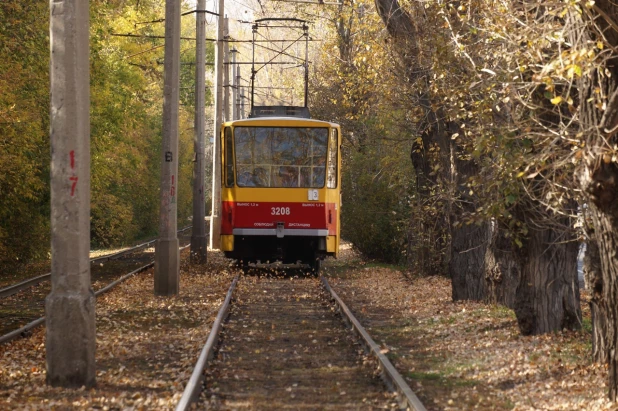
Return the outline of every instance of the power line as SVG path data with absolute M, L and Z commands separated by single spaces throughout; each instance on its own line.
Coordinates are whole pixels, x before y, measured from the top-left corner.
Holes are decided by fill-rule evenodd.
M 142 35 L 130 33 L 111 33 L 111 36 L 121 37 L 142 38 L 161 39 L 165 39 L 165 36 L 151 35 Z M 181 40 L 189 40 L 194 41 L 197 39 L 193 37 L 181 37 Z M 207 39 L 205 40 L 210 40 L 214 41 L 214 39 Z

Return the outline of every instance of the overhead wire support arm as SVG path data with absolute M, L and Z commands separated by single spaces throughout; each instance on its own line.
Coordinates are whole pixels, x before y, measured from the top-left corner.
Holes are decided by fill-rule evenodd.
M 204 13 L 216 16 L 219 16 L 219 13 L 212 12 L 208 10 L 193 10 L 181 14 L 181 16 L 183 16 L 195 13 Z
M 264 18 L 255 20 L 255 23 L 259 25 L 259 23 L 262 23 L 270 21 L 286 21 L 295 22 L 303 24 L 303 25 L 307 23 L 307 21 L 302 19 L 292 18 L 281 17 L 279 18 Z
M 298 40 L 288 39 L 275 39 L 271 40 L 265 39 L 267 40 L 255 40 L 255 44 L 256 43 L 261 43 L 280 42 L 295 42 Z M 252 40 L 238 40 L 231 39 L 227 40 L 223 40 L 224 42 L 237 43 L 253 43 L 254 41 Z M 308 42 L 309 41 L 322 41 L 321 39 L 317 39 L 309 38 Z
M 234 64 L 243 65 L 255 64 L 262 65 L 262 68 L 263 67 L 267 65 L 296 65 L 299 63 L 297 62 L 276 62 L 270 61 L 268 62 L 254 62 L 256 63 L 250 62 L 237 62 Z M 229 62 L 225 62 L 224 65 L 233 65 L 234 63 Z M 260 70 L 256 70 L 256 72 L 258 71 Z

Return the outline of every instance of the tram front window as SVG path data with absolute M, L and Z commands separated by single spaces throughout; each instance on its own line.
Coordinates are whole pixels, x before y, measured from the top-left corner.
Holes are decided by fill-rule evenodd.
M 238 187 L 268 187 L 272 188 L 285 187 L 308 188 L 324 188 L 326 169 L 326 159 L 328 139 L 328 128 L 259 127 L 235 127 L 234 135 L 237 181 Z

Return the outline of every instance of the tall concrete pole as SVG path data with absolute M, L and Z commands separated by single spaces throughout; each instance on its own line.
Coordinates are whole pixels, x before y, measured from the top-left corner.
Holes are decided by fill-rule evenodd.
M 166 0 L 164 64 L 164 89 L 161 170 L 159 237 L 155 246 L 155 268 L 154 291 L 155 295 L 174 295 L 178 293 L 179 283 L 179 242 L 177 236 L 177 196 L 178 174 L 178 120 L 179 98 L 180 40 L 181 0 Z
M 194 146 L 195 156 L 193 190 L 193 220 L 190 259 L 193 264 L 202 264 L 207 262 L 207 247 L 205 225 L 205 200 L 204 191 L 205 169 L 205 51 L 206 17 L 204 12 L 198 12 L 196 16 L 196 44 L 195 97 L 195 123 Z M 198 0 L 197 10 L 206 10 L 206 0 Z
M 212 212 L 210 224 L 210 245 L 212 249 L 220 249 L 221 211 L 221 164 L 220 141 L 220 132 L 222 121 L 222 105 L 223 95 L 222 91 L 223 73 L 223 50 L 224 28 L 224 0 L 218 0 L 218 11 L 217 38 L 215 54 L 215 91 L 214 114 L 213 153 L 212 157 L 213 161 L 212 194 Z
M 230 69 L 234 66 L 230 66 L 230 60 L 229 39 L 230 39 L 229 32 L 229 20 L 226 16 L 224 19 L 224 39 L 226 40 L 223 45 L 224 46 L 223 59 L 224 59 L 223 66 L 224 71 L 223 74 L 224 75 L 223 82 L 224 86 L 223 90 L 224 94 L 224 121 L 231 121 L 230 110 Z
M 70 387 L 93 386 L 95 382 L 95 297 L 91 287 L 89 254 L 90 240 L 90 131 L 89 110 L 90 106 L 89 79 L 89 2 L 81 0 L 54 1 L 50 2 L 50 45 L 51 49 L 50 80 L 51 102 L 50 113 L 51 165 L 51 291 L 45 300 L 46 320 L 46 343 L 47 383 L 53 386 Z
M 232 77 L 233 75 L 232 84 L 232 119 L 235 120 L 239 119 L 239 111 L 238 96 L 239 74 L 239 68 L 236 62 L 236 56 L 238 52 L 234 47 L 230 52 L 231 53 L 232 71 Z

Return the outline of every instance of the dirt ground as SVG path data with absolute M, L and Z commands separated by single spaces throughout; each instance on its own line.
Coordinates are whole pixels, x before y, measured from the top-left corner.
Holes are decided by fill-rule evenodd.
M 576 332 L 566 331 L 545 336 L 521 337 L 513 313 L 508 309 L 475 303 L 451 303 L 449 280 L 442 278 L 411 278 L 395 267 L 382 266 L 362 260 L 346 246 L 340 260 L 327 260 L 325 273 L 334 288 L 355 313 L 428 408 L 433 410 L 468 409 L 496 410 L 575 409 L 604 410 L 618 408 L 605 399 L 607 374 L 606 367 L 590 363 L 590 318 L 584 318 L 584 330 Z M 45 382 L 44 328 L 36 330 L 31 337 L 0 346 L 0 409 L 128 409 L 173 409 L 181 395 L 209 330 L 236 270 L 218 253 L 209 253 L 209 263 L 204 267 L 192 268 L 182 263 L 180 295 L 168 298 L 154 297 L 152 271 L 136 276 L 97 300 L 97 387 L 90 389 L 72 390 L 46 387 Z M 332 341 L 314 337 L 313 331 L 302 327 L 285 330 L 271 325 L 270 333 L 258 337 L 274 340 L 266 348 L 268 353 L 256 352 L 254 336 L 246 335 L 234 342 L 234 350 L 225 353 L 231 361 L 235 351 L 251 350 L 274 370 L 282 364 L 277 356 L 287 337 L 298 356 L 285 355 L 292 370 L 312 360 L 310 353 L 318 347 L 331 350 L 329 343 L 349 345 L 351 355 L 346 366 L 367 370 L 364 357 L 348 335 L 337 334 Z M 343 410 L 348 392 L 311 393 L 310 384 L 284 378 L 286 396 L 298 395 L 313 401 L 306 409 L 325 409 L 333 397 Z M 300 278 L 285 280 L 295 288 L 284 314 L 291 319 L 303 315 L 296 304 L 314 298 L 313 291 L 300 287 Z M 241 306 L 255 297 L 238 295 L 239 317 L 229 325 L 250 333 L 254 325 Z M 363 407 L 369 409 L 389 407 L 389 399 L 378 404 L 370 391 Z M 230 369 L 227 378 L 232 381 L 244 376 Z M 318 378 L 327 379 L 326 367 L 319 367 Z M 247 277 L 249 281 L 259 282 L 259 277 Z M 261 325 L 271 320 L 261 316 Z M 351 403 L 348 409 L 362 408 Z M 266 289 L 267 293 L 276 293 L 277 289 Z M 334 323 L 323 327 L 335 329 Z M 329 369 L 337 367 L 334 359 Z M 213 392 L 206 394 L 210 401 Z

